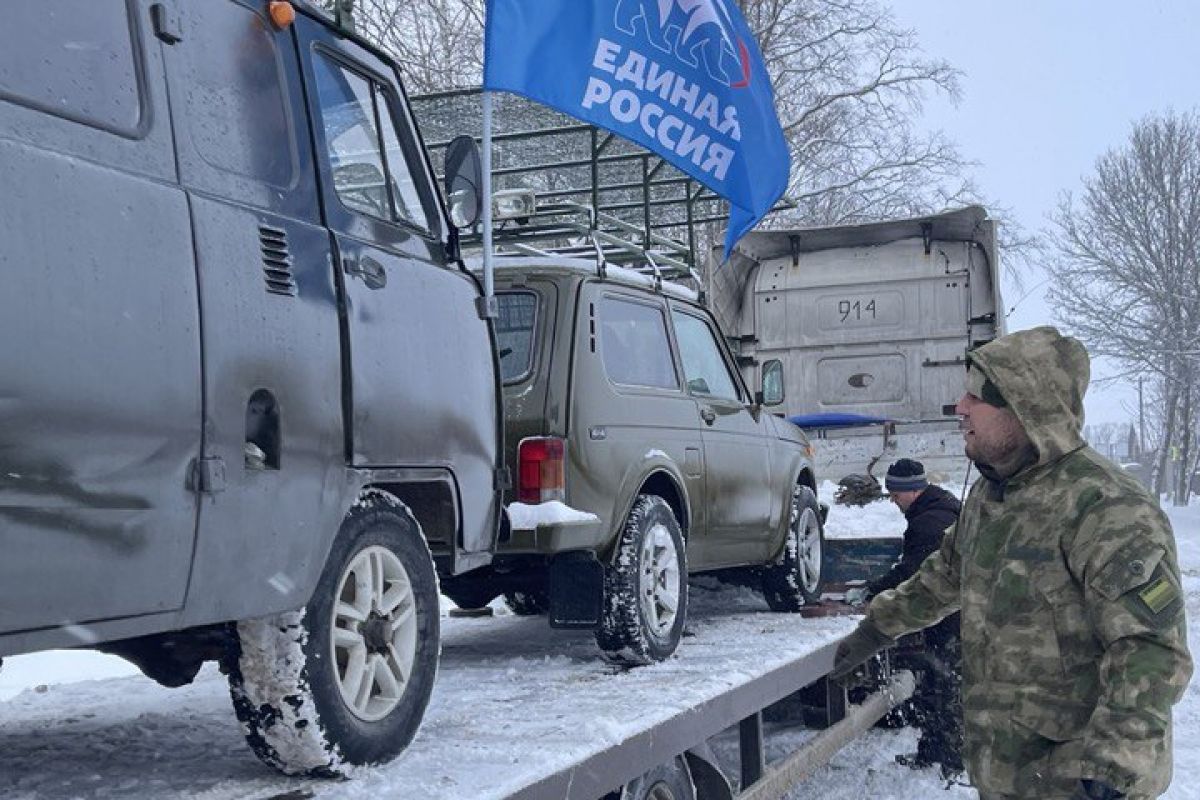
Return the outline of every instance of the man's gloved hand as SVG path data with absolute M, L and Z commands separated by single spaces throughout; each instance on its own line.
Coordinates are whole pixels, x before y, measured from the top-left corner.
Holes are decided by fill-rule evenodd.
M 846 603 L 853 606 L 858 606 L 862 605 L 866 602 L 869 590 L 866 586 L 848 589 L 845 593 L 844 597 Z
M 853 632 L 842 639 L 836 650 L 834 667 L 829 677 L 835 680 L 843 678 L 877 652 L 893 644 L 894 640 L 878 629 L 869 619 L 864 619 Z
M 1105 782 L 1091 779 L 1080 779 L 1070 800 L 1120 800 L 1126 796 Z

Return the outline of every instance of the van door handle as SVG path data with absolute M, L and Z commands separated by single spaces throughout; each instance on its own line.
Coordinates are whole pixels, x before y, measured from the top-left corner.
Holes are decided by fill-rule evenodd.
M 363 256 L 357 260 L 348 258 L 344 260 L 344 268 L 347 273 L 361 278 L 369 289 L 379 289 L 386 286 L 387 278 L 385 269 L 381 263 L 369 256 Z
M 702 408 L 700 412 L 701 417 L 707 425 L 713 425 L 716 418 L 716 413 L 710 408 Z

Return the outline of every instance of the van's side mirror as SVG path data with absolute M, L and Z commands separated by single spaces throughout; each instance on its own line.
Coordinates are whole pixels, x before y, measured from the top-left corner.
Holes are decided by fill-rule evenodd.
M 445 187 L 451 221 L 458 229 L 472 227 L 479 219 L 482 209 L 482 174 L 480 154 L 474 139 L 468 135 L 461 135 L 452 140 L 447 147 L 444 165 Z
M 780 360 L 776 359 L 764 362 L 761 373 L 761 391 L 757 393 L 757 398 L 763 406 L 775 406 L 780 404 L 785 400 L 783 366 Z

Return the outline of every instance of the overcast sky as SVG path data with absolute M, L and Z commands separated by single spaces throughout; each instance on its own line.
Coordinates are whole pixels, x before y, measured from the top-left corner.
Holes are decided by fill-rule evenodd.
M 1173 108 L 1182 112 L 1200 106 L 1200 59 L 1196 56 L 1200 34 L 1200 3 L 1195 0 L 1144 0 L 1136 3 L 1108 0 L 893 0 L 894 14 L 902 24 L 915 30 L 927 55 L 945 59 L 963 72 L 964 97 L 956 108 L 941 100 L 929 103 L 925 117 L 931 127 L 943 129 L 960 147 L 965 157 L 980 162 L 975 174 L 983 194 L 1005 207 L 1030 231 L 1044 228 L 1062 190 L 1079 188 L 1081 177 L 1091 173 L 1096 157 L 1127 140 L 1132 122 L 1151 112 Z M 1136 405 L 1136 389 L 1127 385 L 1100 391 L 1093 383 L 1087 406 L 1088 422 L 1127 421 Z M 1010 331 L 1055 321 L 1040 287 L 1031 293 L 1008 318 Z M 1004 302 L 1010 308 L 1023 294 L 1006 283 Z M 1027 290 L 1042 282 L 1044 275 L 1029 273 L 1024 280 Z M 1093 363 L 1093 375 L 1116 372 L 1111 366 Z

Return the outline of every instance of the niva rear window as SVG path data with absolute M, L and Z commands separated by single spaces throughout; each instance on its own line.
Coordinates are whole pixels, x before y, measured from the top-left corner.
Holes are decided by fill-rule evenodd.
M 532 368 L 534 337 L 538 300 L 537 295 L 531 292 L 503 292 L 497 294 L 499 314 L 496 324 L 497 344 L 499 349 L 501 375 L 504 384 L 517 383 L 527 377 Z

